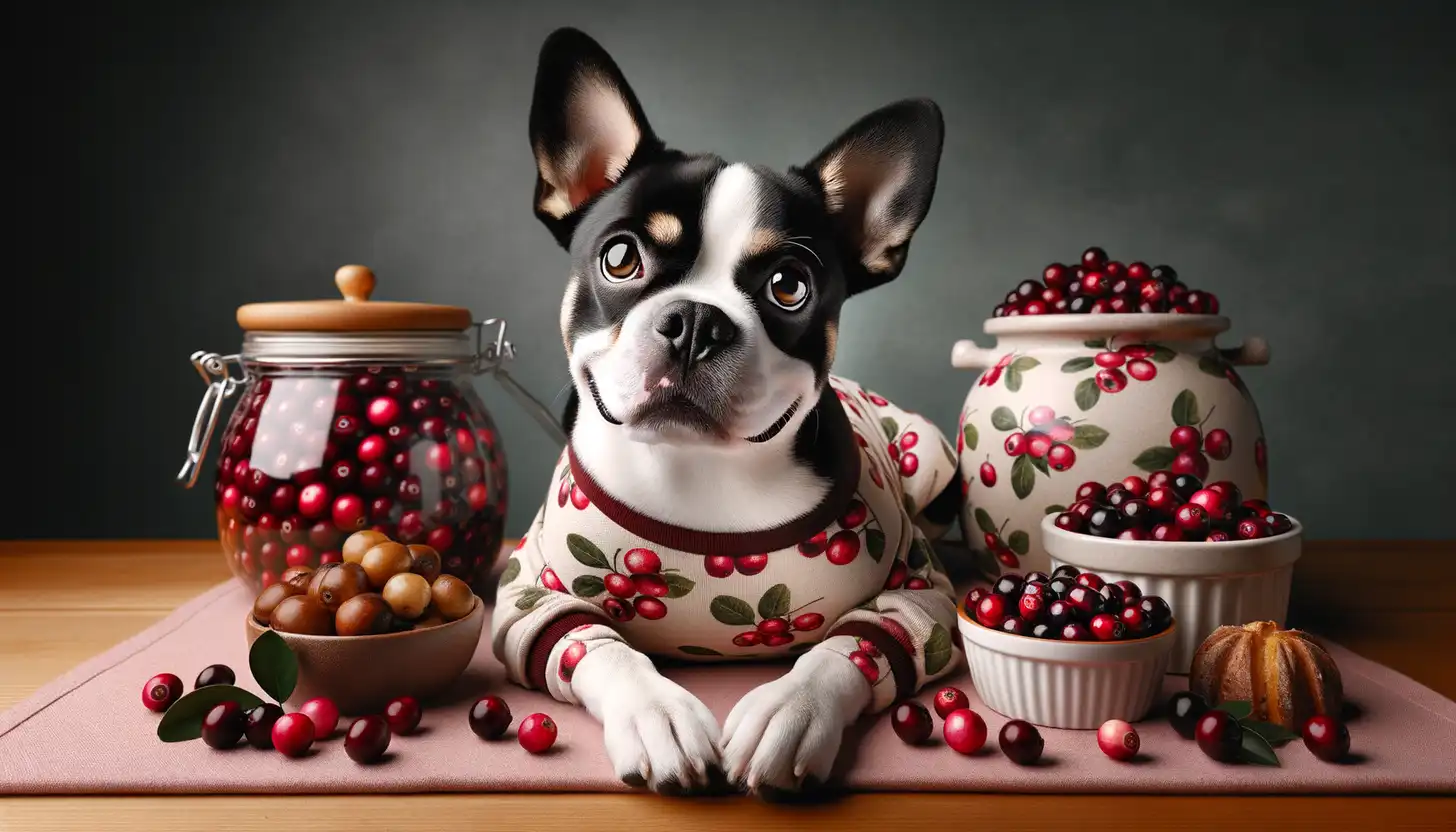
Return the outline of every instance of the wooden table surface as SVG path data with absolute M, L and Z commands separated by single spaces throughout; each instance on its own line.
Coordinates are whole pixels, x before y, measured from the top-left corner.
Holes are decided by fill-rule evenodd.
M 325 796 L 0 797 L 0 832 L 39 832 L 56 829 L 245 829 L 439 830 L 531 829 L 729 830 L 736 832 L 828 826 L 846 830 L 952 824 L 959 829 L 1084 828 L 1089 818 L 1100 828 L 1115 828 L 1116 819 L 1142 819 L 1136 829 L 1327 829 L 1456 828 L 1456 800 L 1446 797 L 1123 796 L 1109 782 L 1107 795 L 869 794 L 811 806 L 773 806 L 751 798 L 672 799 L 646 795 L 566 794 L 492 794 Z M 14 705 L 50 679 L 158 621 L 176 606 L 228 577 L 215 541 L 0 541 L 0 711 Z M 1450 650 L 1448 634 L 1456 630 L 1456 593 L 1430 590 L 1429 582 L 1452 576 L 1453 543 L 1310 543 L 1296 568 L 1290 624 L 1317 631 L 1450 697 L 1456 697 L 1456 651 Z

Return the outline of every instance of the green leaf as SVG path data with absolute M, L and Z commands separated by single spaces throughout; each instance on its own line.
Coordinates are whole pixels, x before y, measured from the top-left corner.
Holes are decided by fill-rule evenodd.
M 756 622 L 753 608 L 742 600 L 731 596 L 721 595 L 713 598 L 710 604 L 710 612 L 718 622 L 731 626 L 753 626 Z
M 1206 355 L 1201 357 L 1198 363 L 1198 369 L 1209 375 L 1220 378 L 1226 378 L 1225 368 L 1223 362 L 1217 357 L 1213 355 Z
M 1024 531 L 1018 530 L 1012 532 L 1007 539 L 1007 545 L 1018 555 L 1024 556 L 1028 553 L 1029 547 L 1029 535 Z
M 866 548 L 870 556 L 877 562 L 881 560 L 885 551 L 886 541 L 886 535 L 882 530 L 873 528 L 865 530 L 865 542 Z
M 689 655 L 707 657 L 720 657 L 724 655 L 720 652 L 709 648 L 699 646 L 687 645 L 676 647 L 679 651 Z
M 1028 453 L 1023 457 L 1029 459 L 1033 467 L 1044 475 L 1050 477 L 1050 469 L 1045 457 L 1037 457 L 1033 456 Z
M 888 440 L 894 442 L 899 434 L 899 427 L 896 421 L 892 418 L 887 416 L 882 418 L 880 424 Z
M 213 685 L 194 690 L 177 700 L 164 714 L 157 728 L 157 736 L 161 741 L 170 743 L 187 741 L 200 738 L 203 718 L 216 705 L 226 701 L 236 702 L 242 709 L 247 710 L 263 704 L 261 699 L 249 691 L 230 685 Z
M 1155 446 L 1144 449 L 1133 461 L 1133 465 L 1142 470 L 1150 473 L 1169 468 L 1177 455 L 1176 451 L 1170 447 L 1161 447 Z
M 1082 450 L 1094 449 L 1103 445 L 1109 436 L 1109 432 L 1099 426 L 1091 424 L 1082 424 L 1074 427 L 1074 434 L 1069 443 L 1075 448 Z
M 680 598 L 690 593 L 696 586 L 695 582 L 677 572 L 664 572 L 663 577 L 668 586 L 667 598 L 671 599 Z
M 1242 727 L 1247 731 L 1255 732 L 1274 748 L 1283 744 L 1300 738 L 1300 735 L 1287 729 L 1281 725 L 1261 721 L 1247 720 L 1241 722 Z
M 1245 762 L 1260 765 L 1279 767 L 1280 763 L 1276 753 L 1268 741 L 1258 733 L 1251 731 L 1244 731 L 1242 735 L 1240 758 Z
M 1101 396 L 1101 392 L 1097 385 L 1094 377 L 1087 377 L 1077 384 L 1074 390 L 1074 400 L 1079 409 L 1083 411 L 1089 410 L 1097 404 Z
M 1199 411 L 1197 398 L 1192 390 L 1184 389 L 1174 400 L 1171 410 L 1172 419 L 1177 426 L 1195 426 L 1199 421 Z
M 945 668 L 952 656 L 952 647 L 950 634 L 942 624 L 935 624 L 923 647 L 926 675 L 933 676 Z
M 280 704 L 286 701 L 295 689 L 298 677 L 298 662 L 295 655 L 282 637 L 272 629 L 268 629 L 253 642 L 249 654 L 249 668 L 256 683 L 271 697 Z
M 765 619 L 784 617 L 791 608 L 790 591 L 786 584 L 778 584 L 769 588 L 761 597 L 758 603 L 758 611 L 760 618 Z
M 907 554 L 907 566 L 912 570 L 920 570 L 929 564 L 930 558 L 927 552 L 930 546 L 921 538 L 917 537 L 912 541 Z
M 534 608 L 537 603 L 543 598 L 552 592 L 544 587 L 530 586 L 522 589 L 515 602 L 516 609 L 528 611 Z
M 603 579 L 595 575 L 583 574 L 573 580 L 571 586 L 572 595 L 582 598 L 591 598 L 601 595 L 606 591 Z
M 997 429 L 1003 431 L 1009 431 L 1014 430 L 1019 427 L 1019 421 L 1013 411 L 1009 408 L 1005 406 L 999 406 L 991 413 L 991 424 Z
M 1046 507 L 1044 514 L 1058 514 L 1066 511 L 1067 510 L 1066 506 L 1055 504 Z
M 1084 346 L 1089 348 L 1098 349 L 1105 349 L 1107 345 L 1107 339 L 1094 339 L 1084 341 Z
M 1152 360 L 1158 363 L 1167 363 L 1171 361 L 1177 356 L 1173 350 L 1161 345 L 1151 345 L 1152 352 L 1151 356 Z
M 1095 363 L 1093 357 L 1084 356 L 1067 360 L 1061 367 L 1062 373 L 1076 373 L 1091 368 Z
M 1214 708 L 1227 712 L 1237 720 L 1247 719 L 1252 712 L 1252 707 L 1250 701 L 1243 701 L 1233 700 L 1220 703 Z
M 995 534 L 998 530 L 988 512 L 981 508 L 976 508 L 973 513 L 978 528 L 984 533 Z
M 502 573 L 498 582 L 499 587 L 508 585 L 518 577 L 521 571 L 521 565 L 519 560 L 514 557 L 510 557 Z
M 1009 366 L 1014 369 L 1023 373 L 1031 370 L 1040 365 L 1040 361 L 1034 358 L 1028 356 L 1024 356 L 1013 361 Z
M 1022 385 L 1022 372 L 1013 365 L 1006 367 L 1004 375 L 1006 388 L 1012 392 L 1018 392 Z
M 941 441 L 940 444 L 944 454 L 948 462 L 952 467 L 956 466 L 958 461 L 954 448 L 946 441 Z
M 973 451 L 976 450 L 979 438 L 978 430 L 973 424 L 967 423 L 962 432 L 966 448 Z
M 572 533 L 567 535 L 567 547 L 574 558 L 587 567 L 611 571 L 613 565 L 603 552 L 592 542 L 581 535 Z
M 1011 479 L 1013 491 L 1019 499 L 1025 499 L 1031 492 L 1035 483 L 1035 468 L 1028 453 L 1020 456 L 1012 466 Z

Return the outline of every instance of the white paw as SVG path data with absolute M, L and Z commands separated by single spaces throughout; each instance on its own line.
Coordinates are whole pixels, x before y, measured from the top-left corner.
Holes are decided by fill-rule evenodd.
M 648 785 L 655 791 L 690 791 L 708 788 L 712 771 L 719 768 L 719 729 L 716 719 L 704 704 L 681 686 L 659 674 L 644 655 L 621 643 L 591 651 L 577 667 L 571 684 L 584 705 L 603 724 L 605 748 L 618 777 L 633 785 Z
M 728 778 L 754 792 L 766 787 L 797 792 L 809 776 L 822 783 L 828 779 L 839 750 L 844 729 L 857 719 L 870 700 L 870 688 L 857 668 L 842 655 L 817 648 L 803 655 L 788 674 L 751 691 L 736 705 L 726 721 L 723 734 L 723 761 Z

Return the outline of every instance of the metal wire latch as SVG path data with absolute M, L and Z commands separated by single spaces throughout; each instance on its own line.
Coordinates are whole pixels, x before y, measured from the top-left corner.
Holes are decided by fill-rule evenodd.
M 506 371 L 504 364 L 515 357 L 514 347 L 505 337 L 507 325 L 505 319 L 488 319 L 475 324 L 476 336 L 476 348 L 474 370 L 477 374 L 491 374 L 517 402 L 548 434 L 564 445 L 568 440 L 563 428 L 548 408 L 525 389 Z M 497 326 L 493 342 L 486 343 L 486 329 L 493 325 Z
M 220 416 L 223 404 L 245 380 L 246 372 L 242 367 L 239 355 L 222 356 L 215 353 L 199 351 L 190 356 L 192 363 L 202 377 L 207 386 L 194 420 L 187 452 L 187 458 L 176 479 L 182 482 L 187 489 L 193 487 L 198 479 L 206 452 Z M 232 374 L 229 363 L 237 363 L 239 373 L 236 378 Z

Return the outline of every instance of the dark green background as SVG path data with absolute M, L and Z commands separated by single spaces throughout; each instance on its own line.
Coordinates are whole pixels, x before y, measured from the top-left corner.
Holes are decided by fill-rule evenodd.
M 548 400 L 567 382 L 556 324 L 566 260 L 528 210 L 534 175 L 525 126 L 537 48 L 552 27 L 576 24 L 616 55 L 661 134 L 676 146 L 781 166 L 804 161 L 857 116 L 901 96 L 933 96 L 945 110 L 947 137 L 937 197 L 900 281 L 852 303 L 845 314 L 838 370 L 951 427 L 973 375 L 949 368 L 951 342 L 970 335 L 1010 285 L 1096 242 L 1122 258 L 1172 262 L 1193 283 L 1217 292 L 1238 336 L 1267 335 L 1274 363 L 1245 373 L 1270 437 L 1274 499 L 1322 538 L 1451 536 L 1452 447 L 1453 158 L 1451 4 L 1310 2 L 1267 9 L 1256 3 L 575 2 L 550 4 L 311 2 L 301 3 L 117 4 L 107 13 L 58 12 L 15 28 L 22 68 L 12 79 L 24 151 L 12 158 L 17 293 L 9 307 L 11 466 L 6 536 L 210 536 L 211 493 L 173 484 L 202 385 L 186 360 L 193 349 L 235 350 L 241 340 L 232 315 L 242 302 L 330 295 L 335 266 L 362 261 L 379 272 L 382 297 L 454 303 L 511 321 L 519 378 Z M 520 532 L 540 498 L 556 450 L 493 384 L 479 385 L 506 435 L 514 486 L 509 531 Z

